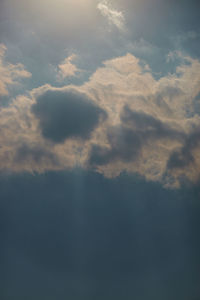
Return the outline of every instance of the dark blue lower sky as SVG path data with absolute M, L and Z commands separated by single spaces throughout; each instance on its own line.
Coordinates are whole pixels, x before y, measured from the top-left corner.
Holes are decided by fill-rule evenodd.
M 154 183 L 148 183 L 141 179 L 126 174 L 114 179 L 106 179 L 98 174 L 77 170 L 73 172 L 48 173 L 41 175 L 20 175 L 3 177 L 0 181 L 0 193 L 1 229 L 0 234 L 2 249 L 1 258 L 2 266 L 0 270 L 1 284 L 0 292 L 2 300 L 62 300 L 66 299 L 75 300 L 83 299 L 92 300 L 131 299 L 144 300 L 148 299 L 161 300 L 200 300 L 200 240 L 199 236 L 200 224 L 199 214 L 200 210 L 200 189 L 196 187 L 173 190 L 167 190 Z

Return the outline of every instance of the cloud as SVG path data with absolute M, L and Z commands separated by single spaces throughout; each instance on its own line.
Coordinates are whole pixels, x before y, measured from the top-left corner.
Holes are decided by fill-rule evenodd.
M 27 78 L 31 77 L 31 73 L 30 73 L 27 71 L 25 69 L 23 65 L 19 63 L 17 64 L 13 64 L 6 62 L 5 58 L 5 54 L 7 49 L 5 45 L 1 44 L 0 45 L 0 75 L 1 73 L 0 82 L 0 96 L 7 96 L 9 92 L 9 90 L 8 92 L 10 86 L 17 85 L 19 84 L 21 79 L 23 78 Z
M 97 126 L 99 122 L 101 116 L 105 116 L 105 112 L 100 108 L 94 104 L 88 96 L 75 90 L 71 89 L 65 90 L 54 89 L 46 91 L 36 98 L 36 103 L 32 107 L 32 111 L 39 121 L 41 131 L 43 136 L 48 139 L 56 143 L 63 143 L 67 139 L 74 138 L 85 139 L 89 139 L 92 132 Z
M 27 166 L 27 169 L 35 169 L 35 165 L 40 166 L 40 169 L 46 168 L 44 169 L 52 168 L 52 166 L 56 166 L 59 167 L 59 162 L 58 158 L 55 153 L 49 149 L 41 146 L 40 145 L 22 144 L 16 150 L 14 157 L 14 163 L 17 165 L 24 164 L 22 165 Z M 39 167 L 38 170 L 36 171 L 39 171 Z
M 133 56 L 129 54 L 125 56 L 113 59 L 105 62 L 104 67 L 100 68 L 94 73 L 86 87 L 98 99 L 102 106 L 109 114 L 109 124 L 105 132 L 104 141 L 92 145 L 88 163 L 107 176 L 117 176 L 124 170 L 131 172 L 138 173 L 150 180 L 157 180 L 162 182 L 167 186 L 178 186 L 185 169 L 180 171 L 178 175 L 171 171 L 168 179 L 165 175 L 170 155 L 178 148 L 183 147 L 188 136 L 193 132 L 194 128 L 199 128 L 200 122 L 200 117 L 195 109 L 194 100 L 199 93 L 199 89 L 200 77 L 198 76 L 200 68 L 200 62 L 187 56 L 180 60 L 180 64 L 177 68 L 175 73 L 156 79 L 152 76 L 150 68 L 142 67 L 139 60 Z M 193 176 L 191 172 L 187 172 L 187 178 L 194 182 L 198 180 L 199 168 L 196 168 L 196 176 Z M 197 160 L 199 160 L 199 156 L 196 149 L 194 154 Z M 194 141 L 194 135 L 191 135 L 191 140 Z M 186 162 L 186 169 L 190 167 Z
M 120 127 L 115 127 L 108 130 L 107 136 L 109 143 L 109 147 L 101 147 L 99 144 L 92 146 L 89 162 L 91 166 L 100 166 L 109 164 L 110 162 L 114 162 L 120 160 L 124 162 L 128 162 L 134 160 L 139 154 L 142 144 L 142 137 L 135 132 L 128 128 L 122 126 Z
M 41 137 L 37 127 L 36 121 L 31 114 L 31 105 L 33 104 L 33 100 L 26 96 L 19 96 L 7 106 L 1 108 L 0 113 L 0 170 L 4 172 L 18 172 L 16 173 L 25 172 L 36 172 L 40 173 L 48 170 L 58 170 L 60 167 L 59 159 L 55 150 L 50 144 L 45 142 Z
M 84 84 L 77 86 L 73 85 L 57 88 L 47 85 L 42 86 L 30 92 L 30 96 L 19 96 L 10 105 L 0 111 L 0 150 L 1 170 L 40 172 L 50 170 L 70 169 L 78 165 L 84 168 L 94 169 L 108 177 L 115 177 L 124 171 L 138 174 L 152 181 L 158 181 L 166 186 L 178 187 L 182 181 L 183 175 L 188 181 L 197 182 L 200 174 L 199 138 L 200 114 L 198 109 L 200 86 L 200 62 L 190 57 L 183 57 L 175 73 L 164 76 L 159 79 L 153 77 L 151 69 L 140 61 L 137 57 L 129 54 L 105 61 L 102 67 L 98 68 Z
M 76 65 L 72 63 L 76 58 L 76 56 L 77 55 L 73 54 L 72 55 L 66 58 L 65 59 L 62 63 L 58 65 L 58 72 L 57 77 L 58 81 L 63 81 L 65 78 L 70 77 L 75 77 L 81 70 L 77 68 L 77 66 Z
M 200 150 L 200 128 L 198 125 L 198 127 L 192 130 L 186 137 L 182 146 L 172 152 L 167 163 L 167 170 L 166 172 L 167 176 L 173 175 L 176 179 L 186 180 L 188 179 L 192 182 L 199 181 L 200 179 L 200 154 L 199 156 Z
M 177 139 L 183 135 L 175 129 L 170 128 L 170 126 L 159 119 L 149 114 L 147 114 L 141 111 L 133 111 L 127 106 L 125 106 L 121 115 L 121 119 L 123 123 L 129 125 L 133 130 L 138 131 L 141 135 L 144 134 L 146 139 L 151 138 L 161 137 L 166 138 L 164 137 L 169 137 Z
M 103 148 L 96 145 L 93 146 L 91 151 L 89 164 L 94 165 L 105 165 L 113 161 L 120 160 L 124 162 L 128 162 L 133 161 L 138 158 L 139 155 L 141 155 L 143 146 L 147 146 L 149 141 L 167 139 L 182 140 L 184 136 L 183 133 L 171 128 L 166 124 L 160 120 L 155 118 L 152 116 L 142 112 L 133 111 L 127 106 L 125 106 L 121 115 L 122 125 L 114 128 L 112 128 L 108 131 L 107 136 L 109 144 L 109 148 Z
M 101 13 L 109 22 L 111 24 L 115 26 L 120 30 L 124 30 L 125 25 L 124 24 L 125 19 L 123 13 L 119 11 L 115 10 L 112 8 L 110 6 L 107 1 L 101 1 L 97 6 L 98 9 Z

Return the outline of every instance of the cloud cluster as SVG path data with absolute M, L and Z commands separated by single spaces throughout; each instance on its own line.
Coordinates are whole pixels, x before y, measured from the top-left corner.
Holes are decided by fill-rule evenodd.
M 200 65 L 199 61 L 180 55 L 181 64 L 176 68 L 176 73 L 168 75 L 157 80 L 152 76 L 151 71 L 147 66 L 141 67 L 140 61 L 128 53 L 126 56 L 118 58 L 105 62 L 105 67 L 98 69 L 87 86 L 109 112 L 111 122 L 107 131 L 104 146 L 93 145 L 90 156 L 89 161 L 108 176 L 115 176 L 124 170 L 138 173 L 151 180 L 158 180 L 163 181 L 166 185 L 170 184 L 179 185 L 180 181 L 185 177 L 190 180 L 195 181 L 199 180 L 199 169 L 200 164 L 199 155 L 199 141 L 200 117 L 196 108 L 199 101 L 198 95 L 200 79 L 199 75 Z M 184 168 L 170 168 L 170 156 L 181 148 L 189 147 L 191 150 L 194 163 L 189 172 L 189 165 L 186 163 Z
M 19 63 L 17 64 L 13 64 L 6 62 L 5 57 L 6 49 L 7 49 L 5 45 L 1 44 L 0 45 L 0 75 L 1 73 L 0 80 L 0 96 L 7 96 L 9 92 L 8 90 L 10 86 L 11 86 L 19 84 L 20 80 L 23 78 L 27 78 L 31 77 L 31 73 L 30 73 L 26 70 L 25 69 L 23 65 Z
M 150 68 L 133 55 L 129 54 L 106 61 L 103 66 L 97 69 L 87 82 L 80 86 L 73 85 L 60 88 L 55 88 L 49 85 L 42 86 L 30 92 L 29 97 L 20 96 L 8 107 L 0 110 L 0 140 L 2 145 L 0 149 L 1 169 L 20 171 L 38 171 L 67 169 L 79 165 L 84 168 L 94 169 L 108 177 L 118 176 L 123 171 L 137 173 L 149 180 L 162 182 L 166 186 L 179 186 L 183 180 L 194 182 L 199 181 L 200 171 L 200 113 L 198 109 L 199 105 L 200 81 L 200 61 L 183 56 L 179 53 L 180 64 L 177 68 L 175 73 L 156 79 L 152 75 Z

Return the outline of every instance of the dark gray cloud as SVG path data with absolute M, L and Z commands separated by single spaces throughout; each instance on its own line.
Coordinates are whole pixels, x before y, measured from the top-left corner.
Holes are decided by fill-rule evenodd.
M 196 114 L 200 115 L 200 92 L 194 99 L 193 101 L 194 111 Z
M 170 126 L 166 124 L 162 121 L 151 115 L 143 112 L 141 111 L 135 111 L 131 110 L 128 106 L 125 106 L 123 111 L 121 115 L 121 119 L 123 123 L 128 125 L 134 129 L 135 130 L 142 133 L 147 137 L 145 138 L 161 137 L 165 138 L 166 137 L 177 138 L 182 136 L 182 134 L 178 131 L 174 129 L 170 128 Z
M 61 143 L 70 138 L 75 138 L 88 139 L 91 133 L 97 126 L 99 122 L 101 117 L 105 118 L 106 114 L 103 110 L 96 105 L 92 101 L 89 97 L 84 94 L 71 89 L 72 90 L 49 90 L 45 92 L 41 95 L 36 98 L 36 103 L 32 107 L 32 111 L 39 121 L 41 131 L 43 136 L 48 139 L 56 143 Z
M 52 165 L 57 165 L 58 167 L 59 163 L 58 159 L 55 154 L 48 149 L 45 149 L 45 147 L 41 147 L 40 145 L 34 146 L 23 144 L 23 145 L 19 147 L 16 151 L 14 159 L 15 163 L 19 164 L 23 163 L 36 163 L 36 164 L 41 166 L 44 164 L 48 165 L 48 163 Z
M 183 148 L 179 151 L 175 151 L 171 154 L 167 164 L 168 169 L 183 168 L 187 166 L 191 163 L 194 163 L 194 158 L 191 153 L 187 149 Z
M 189 135 L 186 138 L 183 147 L 180 149 L 175 151 L 171 154 L 167 164 L 168 169 L 170 170 L 177 169 L 181 169 L 186 167 L 190 165 L 195 163 L 195 158 L 193 155 L 192 151 L 199 146 L 200 146 L 200 128 L 198 128 L 198 129 L 194 131 Z M 200 175 L 200 170 L 199 173 Z
M 113 161 L 120 159 L 125 162 L 131 161 L 137 157 L 144 142 L 143 136 L 136 132 L 128 128 L 123 126 L 119 127 L 110 128 L 107 134 L 108 139 L 110 147 L 108 148 L 104 148 L 94 144 L 91 150 L 89 161 L 89 164 L 94 165 L 105 165 Z
M 131 110 L 128 106 L 125 106 L 121 114 L 121 120 L 122 122 L 120 127 L 110 128 L 107 134 L 108 141 L 110 146 L 109 148 L 104 148 L 97 145 L 93 145 L 90 155 L 89 162 L 92 165 L 104 165 L 116 159 L 120 159 L 125 162 L 127 162 L 136 159 L 140 154 L 142 147 L 150 141 L 153 140 L 163 139 L 182 140 L 185 135 L 179 131 L 175 129 L 171 128 L 165 123 L 149 114 L 142 112 L 135 111 Z
M 35 176 L 27 175 L 0 177 L 0 242 L 2 251 L 0 257 L 3 263 L 0 269 L 0 295 L 2 300 L 41 299 L 59 300 L 58 299 L 88 300 L 133 299 L 178 300 L 199 299 L 200 294 L 199 285 L 199 274 L 200 264 L 199 259 L 200 245 L 199 241 L 200 219 L 199 187 L 173 191 L 162 188 L 159 184 L 149 183 L 133 176 L 123 175 L 114 179 L 107 179 L 98 173 L 76 170 L 72 172 L 53 172 Z

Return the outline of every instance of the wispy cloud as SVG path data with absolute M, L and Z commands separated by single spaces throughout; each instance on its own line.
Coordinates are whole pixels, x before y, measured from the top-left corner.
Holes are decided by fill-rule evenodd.
M 125 26 L 125 19 L 123 13 L 120 11 L 113 9 L 107 1 L 101 1 L 97 6 L 97 7 L 103 16 L 107 18 L 110 24 L 114 25 L 120 30 L 124 30 Z

